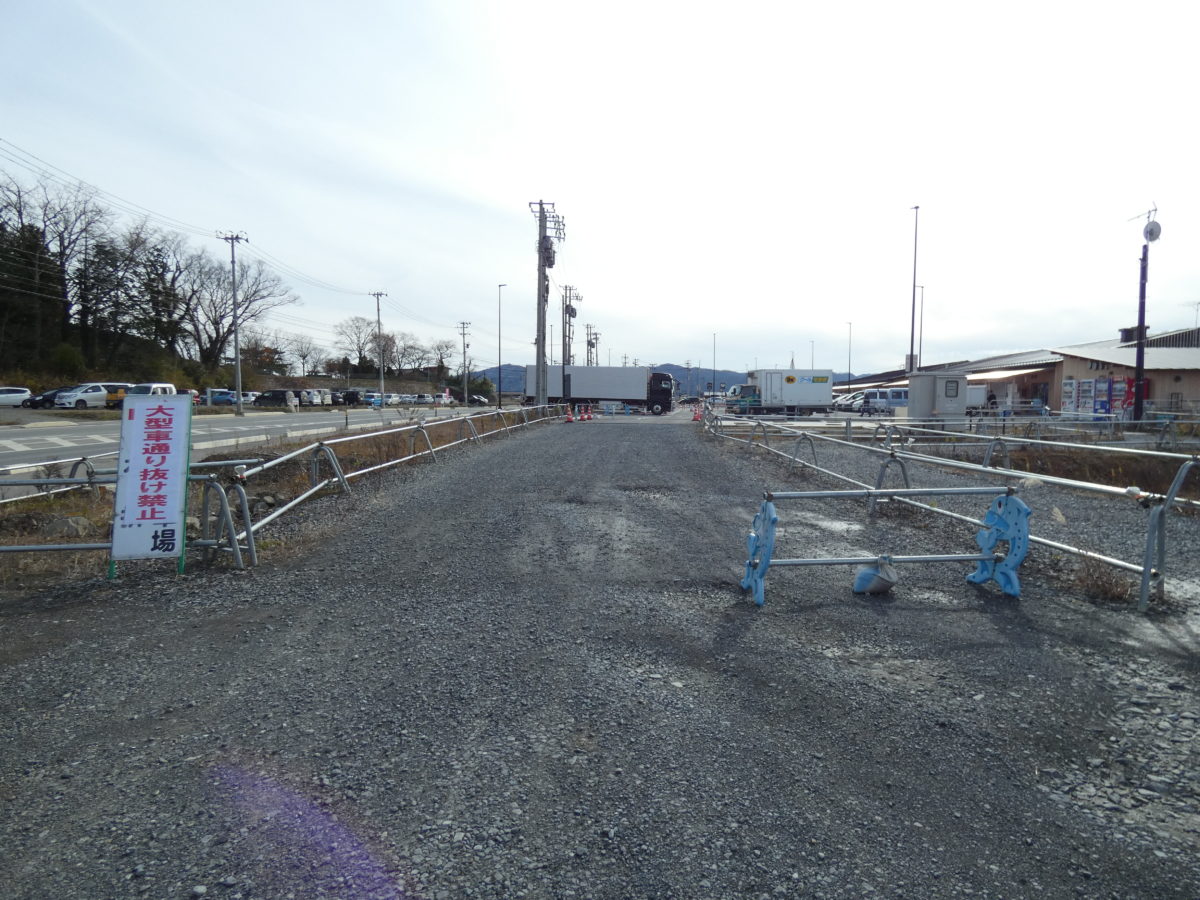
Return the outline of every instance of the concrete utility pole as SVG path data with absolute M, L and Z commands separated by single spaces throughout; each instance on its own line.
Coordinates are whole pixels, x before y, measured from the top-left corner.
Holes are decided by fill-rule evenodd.
M 496 387 L 497 401 L 497 409 L 502 409 L 502 349 L 501 336 L 502 314 L 502 290 L 507 284 L 498 284 L 498 330 L 497 334 L 498 342 L 497 371 Z
M 598 366 L 598 346 L 600 334 L 592 324 L 586 325 L 587 333 L 587 366 Z
M 229 243 L 231 252 L 231 292 L 232 300 L 235 367 L 235 416 L 244 416 L 242 393 L 241 362 L 240 351 L 239 313 L 237 291 L 237 280 L 235 247 L 237 243 L 248 240 L 243 233 L 235 233 L 231 232 L 224 234 L 217 233 L 219 238 Z
M 573 365 L 573 321 L 577 314 L 576 303 L 582 302 L 582 296 L 572 286 L 568 285 L 563 287 L 562 316 L 562 331 L 563 347 L 562 360 L 564 365 Z
M 466 352 L 469 347 L 466 339 L 470 322 L 464 321 L 459 322 L 459 328 L 462 339 L 463 353 L 463 373 L 462 377 L 463 405 L 467 406 L 469 402 L 468 385 L 468 373 L 467 356 Z
M 537 310 L 535 402 L 539 405 L 545 405 L 547 401 L 548 377 L 546 355 L 546 318 L 549 289 L 549 283 L 546 270 L 555 264 L 554 240 L 565 241 L 565 221 L 555 212 L 554 205 L 540 200 L 528 204 L 538 219 L 539 229 L 537 248 L 538 254 L 538 275 Z
M 382 337 L 380 302 L 382 296 L 387 296 L 386 292 L 376 291 L 369 294 L 376 298 L 377 312 L 377 362 L 379 369 L 379 381 L 380 411 L 384 409 L 386 400 L 384 380 L 384 349 Z

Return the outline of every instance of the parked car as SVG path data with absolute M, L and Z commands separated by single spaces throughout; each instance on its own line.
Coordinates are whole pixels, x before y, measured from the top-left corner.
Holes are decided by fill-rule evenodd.
M 357 389 L 348 389 L 342 393 L 342 400 L 345 405 L 352 406 L 356 406 L 364 402 L 363 396 L 363 392 Z
M 292 391 L 288 390 L 277 389 L 263 392 L 252 402 L 254 406 L 264 407 L 285 406 L 296 398 Z
M 55 400 L 60 393 L 71 389 L 70 386 L 60 386 L 60 387 L 32 396 L 28 403 L 28 408 L 39 409 L 43 408 L 48 409 L 54 408 Z M 22 406 L 27 405 L 22 402 Z
M 117 406 L 123 407 L 124 399 L 130 396 L 158 396 L 173 395 L 177 393 L 175 386 L 169 383 L 143 383 L 133 385 L 125 392 Z
M 0 387 L 0 406 L 6 406 L 19 407 L 23 406 L 28 407 L 32 398 L 32 394 L 30 390 L 26 388 L 14 387 Z
M 331 405 L 344 405 L 343 393 L 340 391 L 330 391 L 330 399 Z
M 211 406 L 231 406 L 236 405 L 236 396 L 234 391 L 226 389 L 211 389 L 207 395 L 207 403 Z
M 123 399 L 129 388 L 133 386 L 131 383 L 104 383 L 106 390 L 105 408 L 112 409 L 120 408 Z
M 59 393 L 55 399 L 55 408 L 64 409 L 71 409 L 104 408 L 108 405 L 111 386 L 114 396 L 131 386 L 126 383 L 102 383 L 92 382 L 77 385 Z
M 416 403 L 424 405 L 431 405 L 435 403 L 433 394 L 424 393 L 416 395 Z
M 400 394 L 396 393 L 384 393 L 385 405 L 390 406 L 399 406 L 402 402 L 402 398 Z
M 860 390 L 851 393 L 843 394 L 834 398 L 832 402 L 832 406 L 835 411 L 858 411 L 861 406 L 865 395 L 865 391 Z
M 905 408 L 908 404 L 908 388 L 880 388 L 866 390 L 860 404 L 855 407 L 861 415 L 892 415 L 897 408 Z

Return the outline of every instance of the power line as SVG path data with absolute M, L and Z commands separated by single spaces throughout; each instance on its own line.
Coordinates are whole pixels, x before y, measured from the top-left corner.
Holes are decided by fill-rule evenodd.
M 61 169 L 1 137 L 0 142 L 13 149 L 10 151 L 0 146 L 0 156 L 42 177 L 61 185 L 75 187 L 84 187 L 107 199 L 109 203 L 128 213 L 155 220 L 174 228 L 202 236 L 211 236 L 213 229 L 206 229 L 157 212 L 102 189 Z

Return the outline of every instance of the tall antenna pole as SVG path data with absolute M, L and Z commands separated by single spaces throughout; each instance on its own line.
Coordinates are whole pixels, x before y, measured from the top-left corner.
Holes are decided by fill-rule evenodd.
M 231 284 L 235 369 L 235 416 L 244 416 L 242 392 L 239 309 L 238 305 L 237 288 L 236 256 L 235 249 L 237 243 L 248 240 L 242 232 L 235 233 L 231 232 L 224 234 L 217 233 L 219 238 L 229 243 L 231 254 Z
M 377 291 L 370 294 L 375 297 L 377 308 L 377 334 L 376 338 L 377 350 L 377 359 L 379 370 L 379 385 L 380 407 L 381 413 L 384 408 L 386 399 L 384 380 L 384 351 L 381 322 L 380 300 L 382 296 L 387 296 L 386 292 Z

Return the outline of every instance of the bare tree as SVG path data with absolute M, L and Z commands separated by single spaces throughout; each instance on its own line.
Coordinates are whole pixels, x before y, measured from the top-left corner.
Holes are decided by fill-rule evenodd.
M 397 366 L 401 371 L 405 370 L 416 371 L 433 362 L 430 349 L 421 342 L 415 335 L 405 332 L 399 332 L 395 334 L 397 346 Z
M 310 360 L 315 363 L 322 353 L 322 349 L 310 336 L 302 334 L 291 334 L 287 342 L 288 351 L 299 361 L 301 370 L 300 376 L 308 375 L 310 371 Z
M 233 300 L 229 267 L 202 251 L 196 255 L 189 275 L 190 287 L 195 289 L 196 301 L 188 313 L 187 330 L 199 360 L 210 372 L 218 367 L 233 336 Z M 260 260 L 239 261 L 237 269 L 237 300 L 239 325 L 243 327 L 255 321 L 272 309 L 296 302 L 297 298 L 275 273 Z
M 338 323 L 334 330 L 338 349 L 343 350 L 355 361 L 358 368 L 367 368 L 374 366 L 374 360 L 368 356 L 368 352 L 374 349 L 376 337 L 376 323 L 369 319 L 361 316 L 352 316 Z
M 428 349 L 437 367 L 439 377 L 443 377 L 448 368 L 448 364 L 453 360 L 456 354 L 456 342 L 452 339 L 440 339 L 433 342 Z

